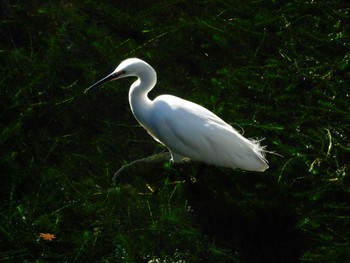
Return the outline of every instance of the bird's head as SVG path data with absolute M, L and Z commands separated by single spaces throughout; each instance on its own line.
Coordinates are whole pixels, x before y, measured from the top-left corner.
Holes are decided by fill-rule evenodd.
M 121 62 L 113 72 L 97 82 L 85 90 L 85 93 L 89 90 L 93 88 L 101 85 L 107 82 L 112 81 L 126 77 L 135 76 L 140 76 L 140 75 L 142 71 L 145 67 L 146 66 L 150 67 L 147 63 L 140 59 L 136 58 L 130 58 Z

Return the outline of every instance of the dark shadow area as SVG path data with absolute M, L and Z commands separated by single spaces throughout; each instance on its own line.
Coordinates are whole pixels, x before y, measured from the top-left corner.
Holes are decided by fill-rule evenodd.
M 254 263 L 268 262 L 343 263 L 350 257 L 349 119 L 350 45 L 349 4 L 345 1 L 237 1 L 134 0 L 130 1 L 23 1 L 1 1 L 0 27 L 0 262 L 151 262 L 216 262 Z M 149 63 L 157 71 L 158 83 L 148 96 L 152 99 L 161 94 L 171 94 L 204 106 L 234 127 L 247 138 L 261 139 L 267 150 L 278 154 L 267 154 L 270 168 L 262 174 L 189 163 L 173 165 L 166 161 L 137 162 L 136 166 L 130 164 L 139 159 L 165 152 L 165 148 L 151 138 L 133 117 L 128 100 L 128 90 L 134 79 L 123 79 L 84 94 L 84 90 L 113 70 L 123 59 L 137 57 Z M 125 167 L 112 184 L 112 177 L 121 167 Z
M 285 195 L 278 185 L 268 176 L 260 174 L 223 171 L 216 168 L 207 166 L 201 170 L 197 183 L 187 185 L 189 200 L 195 215 L 197 223 L 205 234 L 217 245 L 236 255 L 240 262 L 298 262 L 306 248 L 303 234 L 297 226 L 299 219 L 293 205 L 293 199 Z

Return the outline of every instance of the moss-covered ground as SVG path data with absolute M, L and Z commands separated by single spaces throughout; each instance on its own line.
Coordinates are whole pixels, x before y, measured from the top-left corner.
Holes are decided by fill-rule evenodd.
M 350 4 L 344 0 L 275 1 L 271 0 L 242 1 L 236 0 L 191 1 L 179 0 L 80 1 L 76 0 L 50 1 L 14 1 L 1 1 L 0 82 L 0 262 L 7 262 L 274 262 L 350 262 L 350 104 Z M 132 79 L 119 80 L 84 95 L 83 90 L 111 71 L 127 57 L 139 57 L 151 64 L 158 72 L 158 86 L 150 93 L 151 98 L 164 93 L 176 95 L 207 107 L 249 137 L 262 139 L 268 150 L 278 154 L 267 154 L 270 167 L 264 174 L 215 167 L 197 163 L 171 165 L 167 162 L 151 162 L 125 169 L 113 184 L 112 175 L 123 165 L 143 157 L 162 152 L 165 148 L 156 142 L 138 125 L 129 108 L 127 96 Z

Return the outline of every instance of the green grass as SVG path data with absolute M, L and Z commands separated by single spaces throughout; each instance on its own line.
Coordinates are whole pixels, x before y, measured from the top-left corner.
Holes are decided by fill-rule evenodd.
M 345 1 L 157 1 L 103 2 L 71 0 L 67 1 L 35 3 L 11 1 L 2 5 L 0 55 L 1 66 L 0 113 L 0 168 L 1 172 L 0 239 L 0 262 L 299 262 L 344 262 L 350 260 L 349 125 L 350 39 L 348 22 L 350 7 Z M 113 70 L 119 62 L 128 57 L 139 57 L 150 63 L 158 72 L 158 85 L 149 97 L 165 93 L 174 94 L 207 107 L 249 137 L 263 138 L 268 150 L 280 155 L 268 154 L 270 169 L 262 174 L 224 169 L 193 163 L 172 166 L 167 163 L 156 162 L 126 169 L 116 183 L 112 183 L 113 175 L 122 165 L 164 150 L 134 120 L 127 101 L 130 79 L 107 85 L 88 94 L 82 93 L 86 88 Z M 57 237 L 50 242 L 39 237 L 40 233 L 52 233 Z

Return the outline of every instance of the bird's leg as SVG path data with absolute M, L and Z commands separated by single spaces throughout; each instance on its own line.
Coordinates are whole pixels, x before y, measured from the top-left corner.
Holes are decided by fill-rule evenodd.
M 118 178 L 124 170 L 128 168 L 132 168 L 139 165 L 147 163 L 162 162 L 170 159 L 170 153 L 168 152 L 160 152 L 162 153 L 155 154 L 144 158 L 138 159 L 133 161 L 128 164 L 123 165 L 118 171 L 114 173 L 113 179 L 113 183 L 115 183 Z
M 176 163 L 186 162 L 186 158 L 188 163 L 189 158 L 180 154 L 178 154 L 172 151 L 170 154 L 171 154 L 171 162 Z

